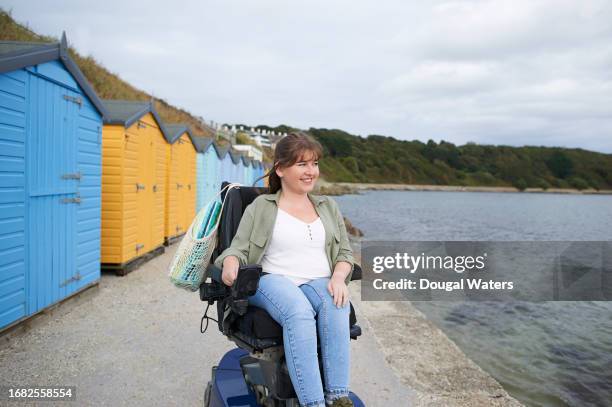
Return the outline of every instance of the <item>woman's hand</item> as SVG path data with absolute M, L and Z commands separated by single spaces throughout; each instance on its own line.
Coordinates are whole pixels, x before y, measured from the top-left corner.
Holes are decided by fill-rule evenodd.
M 334 273 L 331 278 L 328 284 L 328 290 L 333 299 L 334 304 L 338 307 L 345 306 L 349 300 L 349 293 L 348 288 L 343 277 Z
M 235 256 L 231 255 L 226 257 L 223 261 L 222 274 L 222 280 L 224 284 L 231 287 L 236 279 L 238 274 L 239 266 L 239 259 Z

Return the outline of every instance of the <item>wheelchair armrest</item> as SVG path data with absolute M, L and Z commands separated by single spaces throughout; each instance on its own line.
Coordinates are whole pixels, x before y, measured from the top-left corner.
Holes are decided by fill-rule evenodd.
M 351 276 L 351 281 L 361 280 L 362 278 L 362 270 L 360 266 L 360 265 L 355 263 L 353 268 L 353 272 Z
M 229 297 L 229 303 L 233 310 L 240 315 L 244 314 L 248 305 L 248 297 L 255 294 L 262 271 L 261 265 L 252 265 L 240 266 L 237 277 L 232 287 L 227 287 L 222 280 L 222 270 L 211 263 L 207 269 L 207 273 L 213 282 L 203 282 L 200 288 L 200 297 L 202 301 L 207 301 L 210 303 Z

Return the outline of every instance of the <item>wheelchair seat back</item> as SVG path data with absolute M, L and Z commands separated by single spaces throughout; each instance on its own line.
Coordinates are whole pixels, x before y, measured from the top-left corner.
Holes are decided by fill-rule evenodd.
M 225 191 L 221 194 L 221 200 L 225 199 L 226 193 L 227 197 L 221 217 L 218 232 L 218 244 L 216 250 L 213 252 L 212 261 L 227 248 L 231 245 L 232 240 L 236 233 L 243 214 L 247 206 L 254 201 L 257 196 L 268 193 L 268 188 L 260 187 L 250 187 L 242 186 L 238 188 L 232 188 L 229 192 Z M 229 183 L 223 182 L 221 188 L 223 188 Z

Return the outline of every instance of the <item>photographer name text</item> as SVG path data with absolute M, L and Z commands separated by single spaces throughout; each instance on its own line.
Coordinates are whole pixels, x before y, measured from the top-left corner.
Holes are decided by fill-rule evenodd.
M 486 272 L 486 265 L 487 253 L 477 256 L 437 256 L 421 254 L 416 256 L 408 253 L 396 253 L 392 256 L 375 256 L 372 260 L 372 271 L 376 274 L 395 272 L 407 272 L 411 274 L 421 271 L 450 272 L 461 274 L 465 272 Z M 396 281 L 387 281 L 382 278 L 377 278 L 372 281 L 373 287 L 377 290 L 442 290 L 448 292 L 459 290 L 514 290 L 514 283 L 510 281 L 496 281 L 484 278 L 455 278 L 450 281 L 441 281 L 437 279 L 421 278 L 402 278 Z

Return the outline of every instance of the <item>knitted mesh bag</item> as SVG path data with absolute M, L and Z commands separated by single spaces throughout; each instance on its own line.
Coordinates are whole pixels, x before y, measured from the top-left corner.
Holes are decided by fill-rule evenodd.
M 169 276 L 171 281 L 175 286 L 192 291 L 197 291 L 202 283 L 206 278 L 206 270 L 210 262 L 211 257 L 216 245 L 217 232 L 224 204 L 228 193 L 233 188 L 241 185 L 233 183 L 227 185 L 219 191 L 211 201 L 199 211 L 181 241 L 169 268 Z M 221 202 L 216 198 L 226 189 L 225 199 Z

